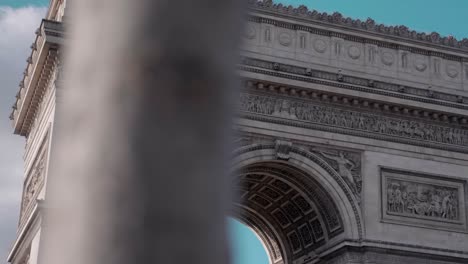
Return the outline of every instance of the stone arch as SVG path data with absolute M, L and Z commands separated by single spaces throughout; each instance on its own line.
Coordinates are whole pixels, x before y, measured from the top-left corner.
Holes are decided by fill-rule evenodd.
M 254 229 L 262 239 L 270 255 L 271 263 L 292 263 L 293 261 L 313 259 L 327 249 L 344 241 L 358 241 L 362 236 L 361 217 L 358 202 L 340 175 L 329 165 L 318 156 L 302 148 L 286 144 L 286 147 L 270 144 L 254 144 L 237 149 L 234 154 L 232 169 L 232 178 L 237 194 L 235 204 L 235 216 Z

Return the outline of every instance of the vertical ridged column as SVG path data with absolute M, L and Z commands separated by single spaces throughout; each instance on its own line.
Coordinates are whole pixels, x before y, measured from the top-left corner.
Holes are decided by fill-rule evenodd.
M 240 31 L 240 1 L 234 0 L 167 1 L 143 0 L 81 0 L 72 2 L 67 37 L 64 78 L 64 88 L 57 88 L 57 111 L 52 166 L 46 198 L 47 210 L 43 232 L 44 243 L 42 247 L 40 264 L 190 263 L 219 264 L 228 262 L 225 232 L 225 216 L 229 192 L 226 186 L 227 158 L 230 151 L 228 141 L 231 121 L 234 66 L 237 55 L 238 36 Z

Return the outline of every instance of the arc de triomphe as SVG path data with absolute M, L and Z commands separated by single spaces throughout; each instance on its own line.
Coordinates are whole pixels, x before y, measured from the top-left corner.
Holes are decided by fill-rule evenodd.
M 363 21 L 342 17 L 339 13 L 327 14 L 309 10 L 303 6 L 296 8 L 265 2 L 250 1 L 248 19 L 243 37 L 242 58 L 238 68 L 242 83 L 235 126 L 236 134 L 232 182 L 238 196 L 233 215 L 255 230 L 266 246 L 272 263 L 466 263 L 468 259 L 467 195 L 468 141 L 468 39 L 458 41 L 451 37 L 415 32 L 403 26 L 389 27 L 377 24 L 371 19 Z M 57 55 L 63 40 L 63 28 L 61 22 L 65 7 L 62 1 L 53 1 L 38 31 L 11 116 L 15 133 L 26 137 L 24 189 L 18 235 L 8 260 L 12 263 L 36 263 L 40 241 L 41 219 L 41 200 L 44 196 L 55 107 L 55 88 L 61 84 L 57 74 Z

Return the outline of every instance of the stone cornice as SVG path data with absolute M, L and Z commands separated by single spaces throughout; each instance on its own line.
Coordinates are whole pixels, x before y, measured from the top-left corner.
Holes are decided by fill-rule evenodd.
M 262 1 L 254 0 L 248 0 L 249 8 L 254 11 L 261 11 L 303 20 L 328 26 L 342 28 L 348 31 L 351 29 L 364 33 L 385 37 L 412 43 L 424 46 L 431 46 L 438 49 L 443 49 L 449 51 L 468 54 L 468 38 L 458 40 L 452 36 L 444 37 L 435 32 L 428 34 L 414 31 L 405 26 L 386 26 L 382 24 L 377 24 L 370 18 L 364 21 L 343 17 L 341 13 L 336 12 L 332 14 L 320 13 L 314 10 L 309 10 L 306 6 L 302 5 L 296 8 L 289 6 L 285 6 L 281 4 L 274 4 L 272 0 L 266 0 Z M 371 41 L 384 46 L 388 45 L 390 47 L 398 48 L 399 45 L 370 39 L 366 41 Z M 419 50 L 409 47 L 399 47 L 402 49 L 415 49 L 411 51 L 416 53 L 421 52 L 426 52 L 423 48 Z M 450 55 L 437 52 L 432 55 L 450 58 Z M 343 34 L 337 37 L 345 38 L 354 37 L 352 35 Z M 365 41 L 366 38 L 358 37 L 357 41 Z M 292 26 L 297 28 L 300 25 L 288 25 L 285 23 L 288 27 Z M 277 26 L 283 26 L 281 22 L 277 21 Z M 309 30 L 308 26 L 301 30 Z
M 13 110 L 9 118 L 13 121 L 15 135 L 16 134 L 27 136 L 29 132 L 46 88 L 49 83 L 55 65 L 59 47 L 63 39 L 63 28 L 61 23 L 44 19 L 36 32 L 36 37 L 35 41 L 31 46 L 31 54 L 28 58 L 26 67 L 23 78 L 19 85 L 19 90 L 16 96 L 16 101 L 13 106 Z
M 468 97 L 435 91 L 430 89 L 424 89 L 413 87 L 405 86 L 369 79 L 318 70 L 314 70 L 303 67 L 292 65 L 244 57 L 241 59 L 241 64 L 238 68 L 243 71 L 252 72 L 289 79 L 325 85 L 347 89 L 388 96 L 449 107 L 460 109 L 468 110 Z

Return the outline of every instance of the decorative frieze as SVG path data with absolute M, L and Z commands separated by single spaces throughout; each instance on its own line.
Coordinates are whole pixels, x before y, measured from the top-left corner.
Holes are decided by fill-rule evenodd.
M 382 180 L 382 198 L 383 220 L 420 225 L 428 225 L 432 227 L 436 226 L 441 228 L 456 229 L 466 232 L 465 205 L 465 183 L 462 181 L 439 176 L 430 175 L 385 168 L 381 168 Z
M 358 131 L 370 137 L 375 137 L 375 135 L 384 136 L 389 140 L 398 141 L 405 138 L 405 142 L 410 142 L 414 144 L 421 144 L 417 142 L 427 142 L 437 146 L 436 144 L 452 145 L 464 148 L 463 152 L 468 150 L 464 147 L 468 145 L 468 130 L 458 127 L 447 125 L 445 126 L 421 121 L 414 119 L 407 119 L 392 117 L 366 112 L 356 111 L 327 104 L 322 104 L 316 101 L 296 99 L 292 97 L 284 97 L 272 96 L 264 94 L 258 94 L 240 93 L 239 110 L 243 112 L 252 113 L 270 117 L 286 119 L 297 122 L 303 122 L 323 125 L 332 128 L 342 128 L 341 133 L 353 134 L 353 131 Z M 270 122 L 276 122 L 273 118 Z M 293 125 L 298 123 L 290 123 Z

